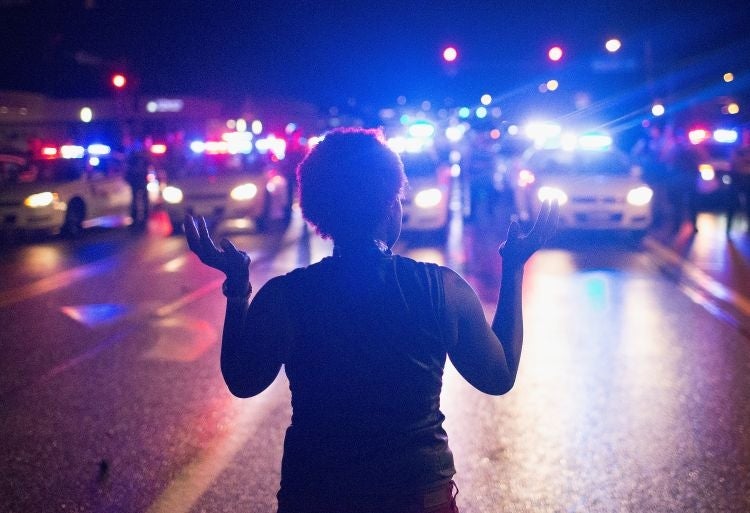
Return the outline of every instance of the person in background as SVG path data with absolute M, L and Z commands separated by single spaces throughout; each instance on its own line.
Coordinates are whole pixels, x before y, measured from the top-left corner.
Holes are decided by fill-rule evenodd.
M 733 154 L 731 162 L 731 174 L 730 197 L 727 203 L 727 212 L 726 233 L 730 232 L 736 211 L 739 207 L 743 207 L 746 218 L 746 231 L 750 231 L 750 128 L 745 127 L 742 131 L 742 137 L 740 146 L 736 148 Z
M 557 222 L 557 204 L 544 203 L 533 228 L 524 235 L 516 222 L 510 225 L 505 243 L 501 244 L 502 276 L 496 312 L 490 326 L 477 294 L 459 274 L 447 267 L 418 261 L 391 253 L 400 234 L 402 214 L 401 199 L 406 180 L 400 158 L 387 145 L 380 130 L 348 128 L 331 131 L 301 162 L 297 170 L 302 214 L 323 238 L 334 240 L 333 254 L 311 265 L 268 280 L 250 302 L 249 257 L 224 238 L 216 247 L 202 218 L 185 217 L 186 236 L 190 249 L 206 264 L 226 274 L 222 290 L 227 299 L 221 350 L 221 371 L 230 392 L 239 397 L 253 397 L 268 388 L 284 365 L 291 392 L 292 418 L 285 437 L 277 513 L 348 513 L 386 511 L 390 513 L 457 513 L 454 463 L 439 405 L 444 366 L 448 357 L 464 379 L 479 390 L 492 395 L 506 394 L 515 384 L 523 342 L 521 291 L 525 264 L 553 233 Z
M 700 156 L 697 150 L 689 141 L 683 132 L 676 134 L 675 143 L 669 153 L 667 168 L 667 185 L 669 202 L 671 206 L 672 220 L 672 232 L 676 233 L 686 221 L 689 225 L 693 232 L 697 232 L 697 187 L 696 183 L 699 175 Z
M 132 194 L 131 203 L 131 209 L 132 227 L 136 229 L 146 229 L 150 208 L 147 186 L 150 161 L 148 150 L 142 142 L 136 141 L 127 158 L 126 180 L 130 186 Z

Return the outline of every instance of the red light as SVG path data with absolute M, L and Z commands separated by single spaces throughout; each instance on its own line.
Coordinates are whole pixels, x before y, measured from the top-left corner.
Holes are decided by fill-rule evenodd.
M 443 55 L 443 59 L 447 62 L 453 62 L 457 59 L 458 53 L 455 47 L 450 46 L 445 48 L 442 55 Z
M 688 136 L 690 142 L 694 145 L 700 144 L 702 142 L 710 138 L 712 135 L 710 132 L 704 129 L 695 129 L 689 131 Z
M 549 59 L 555 62 L 559 61 L 562 57 L 563 56 L 563 52 L 562 48 L 558 46 L 553 46 L 555 47 L 550 48 L 548 52 L 548 55 Z
M 150 147 L 150 151 L 152 154 L 159 155 L 165 154 L 167 150 L 167 148 L 165 144 L 157 143 L 159 144 L 154 144 Z
M 120 74 L 116 74 L 112 76 L 112 82 L 113 86 L 119 89 L 123 88 L 126 84 L 127 81 L 124 75 Z
M 57 155 L 58 151 L 56 147 L 43 147 L 41 150 L 41 154 L 46 157 L 54 157 Z

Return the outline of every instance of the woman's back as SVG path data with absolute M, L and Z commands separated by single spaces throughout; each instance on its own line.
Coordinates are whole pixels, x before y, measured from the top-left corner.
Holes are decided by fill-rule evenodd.
M 317 491 L 345 489 L 353 493 L 369 493 L 381 489 L 408 489 L 449 480 L 455 471 L 442 422 L 444 418 L 439 409 L 439 398 L 446 355 L 442 276 L 438 266 L 373 250 L 331 257 L 281 278 L 291 342 L 285 353 L 285 370 L 290 382 L 293 410 L 292 423 L 287 433 L 282 471 L 282 492 L 301 493 L 300 487 Z

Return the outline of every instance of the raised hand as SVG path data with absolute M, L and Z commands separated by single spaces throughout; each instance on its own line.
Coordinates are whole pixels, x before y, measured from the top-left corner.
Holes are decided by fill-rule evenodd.
M 205 220 L 202 216 L 197 219 L 190 215 L 185 215 L 184 224 L 188 245 L 192 252 L 196 254 L 203 263 L 224 273 L 227 277 L 228 283 L 237 288 L 246 287 L 249 280 L 249 268 L 250 258 L 245 252 L 237 249 L 232 242 L 225 238 L 220 241 L 221 249 L 214 243 L 208 231 Z
M 521 268 L 535 251 L 542 247 L 554 232 L 557 226 L 559 211 L 558 201 L 544 201 L 534 224 L 529 233 L 523 234 L 520 225 L 515 220 L 510 224 L 506 240 L 500 245 L 499 252 L 503 259 L 504 268 Z

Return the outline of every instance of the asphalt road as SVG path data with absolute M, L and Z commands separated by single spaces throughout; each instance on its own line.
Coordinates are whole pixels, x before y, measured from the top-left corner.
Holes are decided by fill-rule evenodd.
M 639 246 L 622 239 L 559 237 L 550 247 L 538 253 L 527 266 L 524 294 L 526 341 L 517 387 L 503 397 L 489 397 L 471 388 L 448 366 L 442 402 L 458 472 L 459 506 L 464 513 L 536 512 L 750 512 L 750 294 L 748 237 L 739 223 L 728 240 L 719 215 L 701 214 L 698 233 L 652 234 Z M 218 372 L 218 356 L 224 302 L 219 290 L 221 275 L 200 265 L 179 237 L 170 237 L 157 216 L 143 235 L 123 229 L 93 231 L 76 241 L 45 239 L 3 247 L 0 262 L 0 355 L 0 511 L 17 513 L 54 511 L 133 512 L 274 511 L 283 436 L 290 414 L 288 387 L 283 372 L 269 390 L 254 399 L 238 400 L 228 393 Z M 500 259 L 494 251 L 503 234 L 504 226 L 464 227 L 455 223 L 445 249 L 419 237 L 404 237 L 396 252 L 449 265 L 462 272 L 477 290 L 491 315 L 499 281 Z M 256 289 L 270 277 L 327 256 L 331 245 L 306 231 L 297 218 L 286 233 L 272 235 L 234 234 L 234 240 L 252 254 L 252 281 Z

